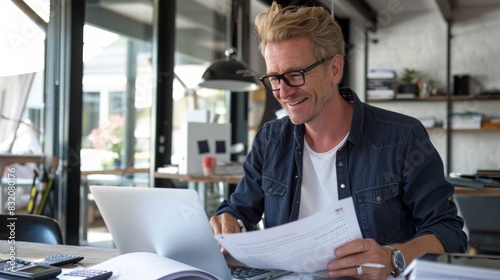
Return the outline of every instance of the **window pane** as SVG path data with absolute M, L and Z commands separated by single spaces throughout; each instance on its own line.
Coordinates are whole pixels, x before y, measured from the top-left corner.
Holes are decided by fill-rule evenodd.
M 151 42 L 138 40 L 120 33 L 109 31 L 113 26 L 111 21 L 109 26 L 94 26 L 90 23 L 85 26 L 84 33 L 84 74 L 83 81 L 84 101 L 83 105 L 82 162 L 82 169 L 93 170 L 103 169 L 124 168 L 128 165 L 139 168 L 148 167 L 150 154 L 150 113 L 152 90 L 150 79 L 152 73 L 150 60 L 151 54 Z M 117 8 L 112 5 L 107 5 L 106 8 Z M 137 23 L 131 19 L 131 24 Z M 116 13 L 108 11 L 111 15 Z
M 0 121 L 0 153 L 27 154 L 33 153 L 38 154 L 42 153 L 41 141 L 42 137 L 41 124 L 43 109 L 44 76 L 43 72 L 45 67 L 45 40 L 46 36 L 44 28 L 38 25 L 11 1 L 0 1 L 0 16 L 4 23 L 0 28 L 0 62 L 0 110 L 1 114 Z M 41 25 L 45 24 L 49 17 L 48 0 L 41 0 L 37 1 L 29 1 L 32 10 L 42 18 Z M 32 178 L 34 166 L 20 166 L 19 175 L 28 178 Z M 27 169 L 22 173 L 21 169 Z
M 202 88 L 198 87 L 202 74 L 211 63 L 219 59 L 223 59 L 226 46 L 226 31 L 227 15 L 231 6 L 229 1 L 213 0 L 202 1 L 190 0 L 177 0 L 176 30 L 176 48 L 175 57 L 176 63 L 174 71 L 177 77 L 174 81 L 174 98 L 173 119 L 172 164 L 179 164 L 179 152 L 182 145 L 183 137 L 180 133 L 180 124 L 186 121 L 188 112 L 194 110 L 210 110 L 211 120 L 218 114 L 218 123 L 228 123 L 226 96 L 226 91 Z

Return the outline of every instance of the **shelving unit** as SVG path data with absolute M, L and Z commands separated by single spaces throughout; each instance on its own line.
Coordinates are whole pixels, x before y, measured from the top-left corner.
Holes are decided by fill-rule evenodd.
M 405 98 L 379 99 L 368 99 L 367 102 L 370 103 L 375 103 L 402 102 L 407 103 L 430 102 L 447 102 L 447 96 L 440 95 L 438 96 L 434 96 L 422 98 L 420 97 L 409 99 Z M 482 96 L 475 97 L 467 96 L 451 96 L 451 102 L 460 101 L 476 101 L 481 102 L 500 101 L 500 96 L 490 97 L 486 98 Z M 468 132 L 472 133 L 477 132 L 500 132 L 500 126 L 498 127 L 483 127 L 479 129 L 449 129 L 453 132 Z M 446 131 L 446 129 L 441 126 L 427 128 L 428 131 Z
M 431 106 L 443 108 L 442 120 L 437 123 L 435 127 L 428 127 L 427 130 L 432 138 L 440 140 L 437 149 L 444 153 L 442 155 L 444 161 L 447 173 L 456 171 L 453 165 L 453 155 L 458 151 L 452 145 L 460 145 L 460 139 L 464 138 L 471 139 L 471 137 L 484 138 L 497 137 L 500 133 L 500 127 L 482 127 L 478 129 L 448 129 L 442 124 L 447 121 L 446 116 L 451 114 L 451 112 L 462 111 L 460 107 L 472 107 L 474 111 L 481 111 L 481 105 L 491 104 L 489 106 L 498 106 L 500 109 L 500 98 L 485 97 L 457 96 L 450 96 L 449 101 L 447 96 L 431 96 L 433 97 L 409 99 L 377 99 L 367 100 L 367 103 L 391 110 L 398 109 L 404 110 L 410 108 L 414 111 L 419 111 L 421 107 L 423 112 Z M 415 114 L 408 114 L 417 117 Z M 450 102 L 450 107 L 447 106 Z
M 500 132 L 500 128 L 482 128 L 480 129 L 453 129 L 450 131 L 455 132 L 473 133 L 480 132 L 487 132 L 485 133 L 492 132 Z
M 437 95 L 435 96 L 426 97 L 408 98 L 402 98 L 380 99 L 367 99 L 369 103 L 376 102 L 393 102 L 391 101 L 404 102 L 406 101 L 411 102 L 428 102 L 447 101 L 448 96 L 444 95 Z M 483 101 L 500 100 L 500 96 L 475 96 L 477 97 L 471 96 L 466 96 L 456 95 L 451 97 L 450 95 L 451 101 Z
M 440 152 L 445 165 L 445 172 L 456 172 L 466 168 L 470 173 L 475 165 L 494 165 L 497 169 L 498 148 L 497 139 L 500 139 L 500 127 L 482 127 L 478 129 L 450 129 L 450 125 L 452 113 L 463 112 L 482 112 L 486 117 L 491 116 L 498 117 L 500 113 L 494 108 L 500 108 L 500 94 L 488 94 L 483 96 L 453 95 L 451 59 L 452 29 L 453 21 L 449 15 L 444 17 L 446 26 L 445 36 L 446 44 L 439 47 L 446 53 L 434 52 L 434 57 L 441 57 L 447 61 L 444 65 L 437 63 L 442 74 L 446 73 L 445 77 L 446 87 L 437 95 L 427 97 L 407 98 L 367 99 L 368 82 L 369 58 L 369 51 L 365 49 L 365 100 L 372 105 L 407 114 L 418 118 L 428 116 L 438 117 L 438 124 L 434 127 L 427 128 L 431 137 L 438 140 L 437 148 Z M 385 45 L 386 52 L 382 52 L 380 57 L 387 57 L 390 50 L 399 58 L 401 53 L 391 47 L 397 42 L 401 42 L 401 37 L 400 41 L 390 40 L 393 45 Z M 396 71 L 401 59 L 388 66 L 382 66 L 380 59 L 375 61 L 375 67 L 386 68 L 393 67 Z M 397 34 L 397 31 L 391 30 L 384 35 L 380 36 L 377 40 L 389 39 L 388 34 Z M 406 44 L 407 49 L 405 54 L 415 54 L 416 52 L 408 51 L 409 46 L 413 44 Z M 367 31 L 365 42 L 372 42 Z M 476 58 L 477 54 L 472 52 L 472 56 Z M 367 49 L 370 44 L 364 43 Z M 474 161 L 478 164 L 468 164 Z M 427 52 L 418 52 L 419 55 Z M 422 30 L 426 30 L 425 25 Z M 477 153 L 481 149 L 482 153 Z M 443 55 L 437 56 L 436 53 Z M 435 48 L 436 44 L 431 47 Z

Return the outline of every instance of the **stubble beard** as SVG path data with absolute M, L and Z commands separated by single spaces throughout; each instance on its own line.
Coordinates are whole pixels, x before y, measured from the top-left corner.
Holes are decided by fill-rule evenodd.
M 325 94 L 323 100 L 321 100 L 317 99 L 317 102 L 310 113 L 300 118 L 295 115 L 291 114 L 288 108 L 284 102 L 280 101 L 281 106 L 286 110 L 289 116 L 292 123 L 296 125 L 305 124 L 311 122 L 322 112 L 325 107 L 327 103 L 329 103 L 332 97 L 330 94 Z

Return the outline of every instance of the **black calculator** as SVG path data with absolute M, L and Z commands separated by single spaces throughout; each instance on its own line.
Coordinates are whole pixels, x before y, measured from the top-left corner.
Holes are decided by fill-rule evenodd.
M 74 264 L 84 259 L 85 258 L 81 256 L 62 254 L 58 254 L 60 255 L 54 255 L 46 257 L 42 260 L 40 262 L 48 265 L 55 266 L 60 266 L 68 264 Z
M 70 272 L 62 274 L 57 277 L 60 280 L 105 280 L 111 277 L 113 273 L 112 272 L 112 271 L 87 268 L 82 268 L 84 269 L 79 269 L 73 270 Z
M 40 280 L 49 279 L 53 279 L 62 272 L 61 268 L 47 265 L 42 263 L 38 263 L 27 261 L 22 260 L 15 258 L 17 259 L 9 259 L 0 261 L 0 278 L 9 279 L 16 279 L 18 280 L 23 279 Z

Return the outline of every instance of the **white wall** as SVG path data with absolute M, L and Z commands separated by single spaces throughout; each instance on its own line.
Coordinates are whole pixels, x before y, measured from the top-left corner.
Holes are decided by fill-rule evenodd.
M 359 98 L 364 101 L 365 77 L 364 73 L 365 61 L 365 33 L 364 29 L 366 23 L 355 19 L 351 19 L 349 34 L 350 32 L 350 41 L 349 43 L 352 47 L 346 60 L 350 63 L 349 73 L 350 79 L 350 83 L 349 87 L 356 92 Z
M 500 1 L 496 7 L 477 9 L 458 10 L 455 15 L 455 20 L 452 31 L 453 35 L 452 46 L 452 75 L 458 74 L 469 73 L 481 82 L 488 88 L 495 88 L 500 89 Z
M 405 68 L 413 68 L 421 72 L 423 78 L 431 80 L 439 92 L 446 92 L 446 39 L 447 25 L 439 12 L 403 12 L 396 14 L 390 14 L 376 33 L 370 33 L 370 40 L 368 52 L 368 68 L 393 68 L 398 74 Z M 500 27 L 500 4 L 495 6 L 454 11 L 455 21 L 452 26 L 451 59 L 451 74 L 468 74 L 488 89 L 495 88 L 500 89 Z M 474 173 L 478 169 L 500 169 L 500 131 L 488 132 L 454 132 L 452 136 L 452 163 L 450 172 Z M 417 117 L 428 116 L 444 117 L 446 112 L 446 102 L 392 102 L 371 104 Z M 351 59 L 352 88 L 364 99 L 364 62 L 363 40 L 359 40 L 359 32 L 364 25 L 354 22 L 351 31 L 356 52 Z M 477 102 L 454 102 L 454 112 L 470 111 L 478 111 L 490 116 L 500 117 L 500 100 Z M 442 157 L 446 159 L 446 138 L 443 131 L 430 132 L 432 140 Z M 377 43 L 371 42 L 375 38 Z
M 438 11 L 430 13 L 402 13 L 394 15 L 389 25 L 382 28 L 376 33 L 370 33 L 370 39 L 368 56 L 369 58 L 369 68 L 390 68 L 395 70 L 397 74 L 401 73 L 404 68 L 413 68 L 420 72 L 425 79 L 432 79 L 435 87 L 443 91 L 446 84 L 446 32 L 447 28 L 440 13 Z M 371 41 L 377 39 L 377 43 Z

